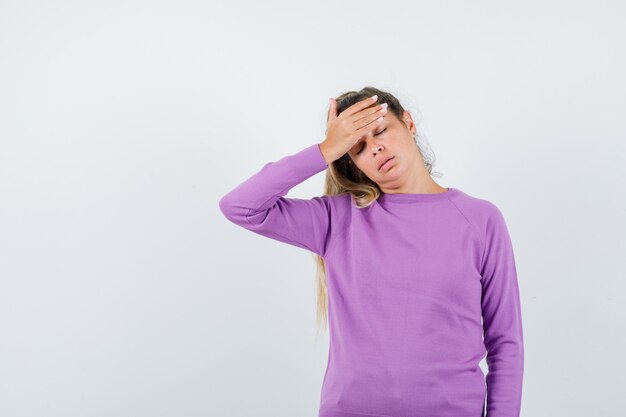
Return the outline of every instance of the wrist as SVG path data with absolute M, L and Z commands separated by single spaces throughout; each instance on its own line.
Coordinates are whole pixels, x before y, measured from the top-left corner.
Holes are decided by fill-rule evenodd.
M 319 148 L 322 155 L 327 165 L 329 165 L 334 161 L 331 156 L 329 150 L 328 150 L 326 141 L 325 140 L 320 143 L 318 143 Z

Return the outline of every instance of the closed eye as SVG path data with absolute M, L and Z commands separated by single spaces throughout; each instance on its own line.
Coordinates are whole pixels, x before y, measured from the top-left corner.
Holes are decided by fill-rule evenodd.
M 377 136 L 383 133 L 388 129 L 386 128 L 382 130 L 373 136 Z M 363 149 L 364 149 L 365 145 L 361 146 L 361 147 L 358 152 L 356 152 L 357 155 L 360 154 Z

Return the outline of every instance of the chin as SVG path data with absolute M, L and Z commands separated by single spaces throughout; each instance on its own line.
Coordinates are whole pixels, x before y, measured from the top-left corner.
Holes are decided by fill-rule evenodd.
M 389 171 L 385 172 L 378 172 L 379 177 L 386 178 L 393 177 L 397 177 L 399 173 L 400 170 L 401 172 L 401 166 L 394 164 L 394 165 Z

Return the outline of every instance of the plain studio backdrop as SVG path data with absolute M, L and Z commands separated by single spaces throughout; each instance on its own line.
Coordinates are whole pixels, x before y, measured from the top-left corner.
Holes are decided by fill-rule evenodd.
M 328 98 L 369 85 L 393 92 L 408 109 L 436 155 L 437 182 L 494 202 L 505 215 L 514 246 L 523 311 L 525 362 L 522 417 L 618 417 L 626 407 L 626 332 L 626 270 L 625 113 L 626 81 L 624 6 L 619 1 L 431 2 L 318 1 L 314 2 L 108 1 L 3 1 L 0 7 L 0 415 L 4 417 L 168 416 L 183 417 L 316 416 L 328 351 L 328 332 L 315 339 L 315 267 L 312 253 L 252 233 L 226 221 L 218 207 L 219 198 L 267 164 L 323 140 Z M 293 188 L 288 197 L 309 198 L 323 193 L 324 172 Z

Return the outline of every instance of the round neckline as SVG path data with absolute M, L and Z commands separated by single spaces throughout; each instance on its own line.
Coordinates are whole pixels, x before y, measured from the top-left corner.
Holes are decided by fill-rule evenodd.
M 453 187 L 447 187 L 447 191 L 436 193 L 386 193 L 382 192 L 378 198 L 379 202 L 406 203 L 426 201 L 436 201 L 446 199 L 453 195 L 458 194 L 459 190 Z

